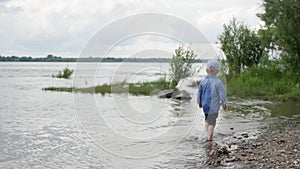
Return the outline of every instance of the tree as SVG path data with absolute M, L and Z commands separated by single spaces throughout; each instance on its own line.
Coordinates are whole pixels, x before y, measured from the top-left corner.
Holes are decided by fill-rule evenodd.
M 265 22 L 265 26 L 268 31 L 272 32 L 265 35 L 265 39 L 271 39 L 279 48 L 282 52 L 282 58 L 288 63 L 295 69 L 300 68 L 300 30 L 299 32 L 300 24 L 300 0 L 263 0 L 263 4 L 264 12 L 256 15 L 261 18 L 261 20 Z
M 221 48 L 226 56 L 227 61 L 229 66 L 229 74 L 232 75 L 239 74 L 248 67 L 251 67 L 258 64 L 264 52 L 264 48 L 261 43 L 259 36 L 255 32 L 250 30 L 246 25 L 237 21 L 236 18 L 233 18 L 228 25 L 224 24 L 224 31 L 218 38 L 221 44 Z
M 47 59 L 51 60 L 52 59 L 55 57 L 51 54 L 48 54 L 47 57 Z
M 170 65 L 170 75 L 173 88 L 174 87 L 177 85 L 180 80 L 190 76 L 192 73 L 192 64 L 195 59 L 197 55 L 196 54 L 193 50 L 189 49 L 184 49 L 183 44 L 176 49 L 175 48 L 175 52 L 171 60 Z

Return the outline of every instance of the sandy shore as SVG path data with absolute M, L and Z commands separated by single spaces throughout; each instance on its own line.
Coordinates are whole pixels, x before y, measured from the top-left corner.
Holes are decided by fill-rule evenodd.
M 251 168 L 259 168 L 263 169 L 268 168 L 280 169 L 284 168 L 293 169 L 300 169 L 300 146 L 299 142 L 300 138 L 300 130 L 299 117 L 297 118 L 286 118 L 276 119 L 274 118 L 268 126 L 260 130 L 260 133 L 258 137 L 254 139 L 248 139 L 248 134 L 246 133 L 242 134 L 240 138 L 235 141 L 229 141 L 222 144 L 223 145 L 212 142 L 208 142 L 205 146 L 207 153 L 208 158 L 206 162 L 206 167 L 209 168 Z

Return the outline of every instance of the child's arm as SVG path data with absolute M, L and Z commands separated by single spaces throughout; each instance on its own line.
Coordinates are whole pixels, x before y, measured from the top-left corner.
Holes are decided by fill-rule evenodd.
M 226 110 L 227 109 L 226 92 L 223 84 L 220 80 L 220 83 L 218 83 L 218 87 L 217 88 L 221 102 L 221 104 L 224 110 Z
M 202 108 L 202 86 L 200 82 L 198 89 L 197 100 L 199 107 L 200 108 Z

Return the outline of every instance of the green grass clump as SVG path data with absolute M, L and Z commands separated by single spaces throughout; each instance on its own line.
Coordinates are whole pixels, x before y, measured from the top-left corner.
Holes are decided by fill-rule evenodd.
M 43 90 L 53 91 L 66 92 L 72 92 L 73 88 L 69 87 L 45 87 L 47 88 L 43 88 Z
M 176 88 L 172 87 L 171 82 L 167 81 L 165 78 L 161 78 L 157 80 L 150 82 L 130 83 L 123 82 L 112 84 L 105 84 L 103 85 L 84 88 L 68 87 L 47 87 L 42 89 L 44 90 L 51 91 L 68 92 L 72 92 L 91 93 L 99 93 L 103 94 L 114 93 L 129 93 L 135 95 L 152 95 L 157 93 L 161 90 L 170 89 L 174 89 Z

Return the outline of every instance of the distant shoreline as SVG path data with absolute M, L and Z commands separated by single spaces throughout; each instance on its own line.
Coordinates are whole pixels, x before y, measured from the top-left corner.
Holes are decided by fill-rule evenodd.
M 170 63 L 171 59 L 172 58 L 117 58 L 113 57 L 97 58 L 93 57 L 79 58 L 65 58 L 58 56 L 48 55 L 47 57 L 41 58 L 35 58 L 23 56 L 24 57 L 10 56 L 1 56 L 0 54 L 0 62 L 151 62 L 166 63 Z M 204 59 L 196 59 L 195 58 L 194 63 L 202 63 L 208 61 Z

